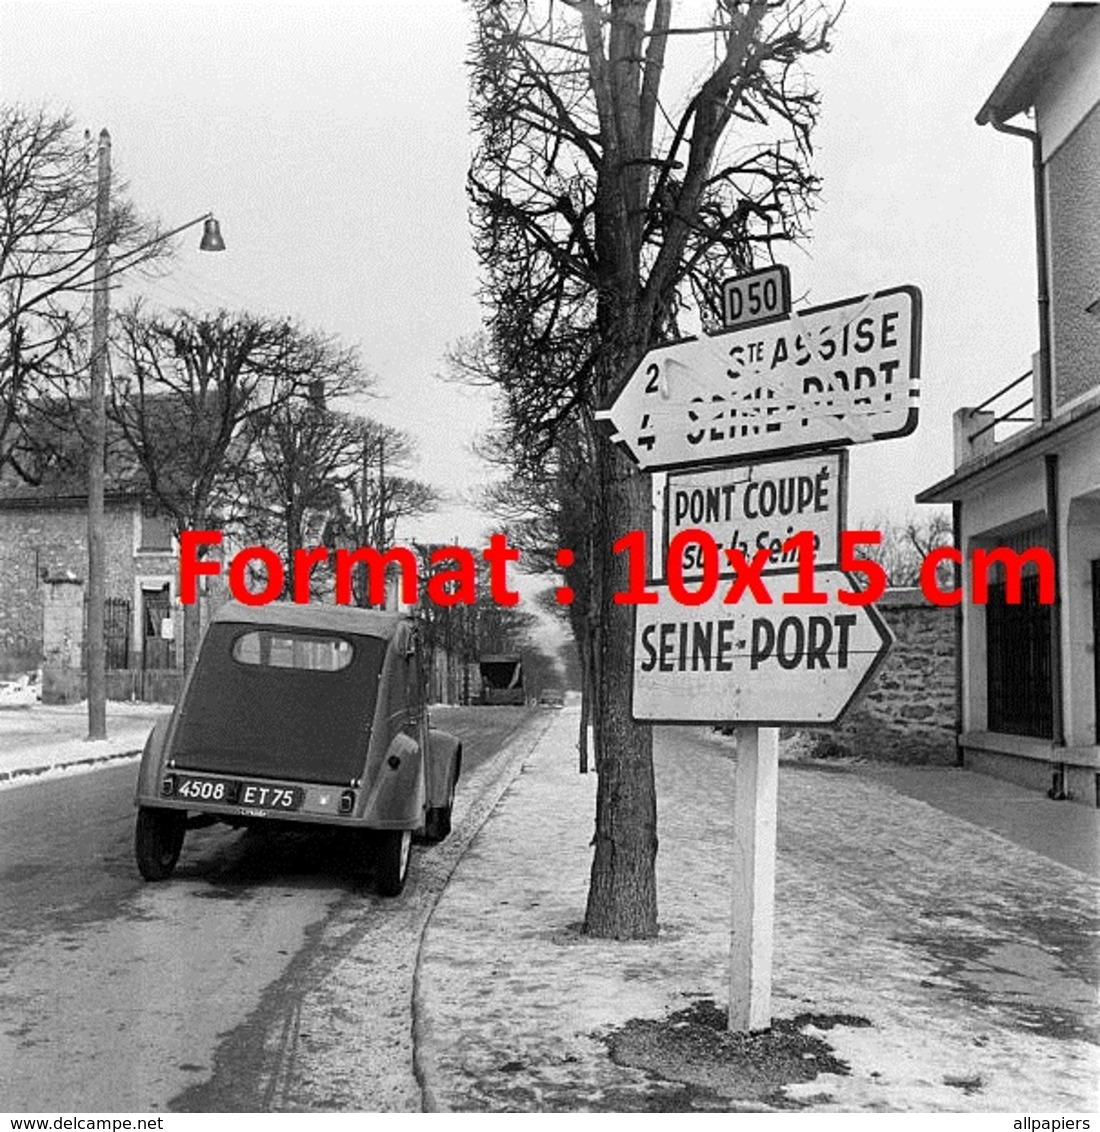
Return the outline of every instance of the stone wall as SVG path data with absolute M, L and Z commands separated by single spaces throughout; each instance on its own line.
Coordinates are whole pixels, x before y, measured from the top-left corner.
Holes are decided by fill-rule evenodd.
M 43 604 L 42 617 L 43 646 L 42 651 L 42 700 L 46 703 L 65 703 L 76 702 L 83 698 L 82 679 L 85 589 L 82 580 L 63 577 L 45 580 L 42 587 Z
M 43 663 L 52 667 L 81 669 L 83 661 L 84 606 L 84 586 L 82 580 L 61 578 L 47 581 L 44 585 L 43 634 Z
M 43 617 L 48 588 L 44 578 L 70 576 L 83 580 L 87 573 L 87 513 L 84 505 L 0 509 L 0 671 L 37 667 L 43 656 Z M 133 600 L 133 505 L 109 505 L 105 520 L 106 596 Z
M 867 691 L 836 727 L 807 729 L 814 752 L 820 755 L 847 755 L 898 762 L 954 765 L 956 758 L 956 656 L 953 608 L 931 605 L 917 589 L 896 589 L 887 592 L 875 606 L 895 635 L 894 648 Z

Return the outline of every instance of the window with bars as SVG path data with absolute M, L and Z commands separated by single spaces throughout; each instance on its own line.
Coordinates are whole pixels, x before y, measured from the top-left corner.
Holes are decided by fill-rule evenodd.
M 106 665 L 108 669 L 125 669 L 129 667 L 131 603 L 125 599 L 111 597 L 106 599 L 104 610 L 104 633 L 106 649 Z

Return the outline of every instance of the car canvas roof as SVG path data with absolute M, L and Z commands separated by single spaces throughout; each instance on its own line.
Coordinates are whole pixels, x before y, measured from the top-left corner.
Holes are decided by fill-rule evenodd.
M 262 606 L 248 606 L 234 602 L 229 602 L 216 609 L 213 622 L 228 622 L 297 629 L 342 632 L 388 640 L 393 637 L 399 625 L 410 620 L 406 614 L 341 605 L 316 603 L 303 605 L 286 602 L 277 602 Z

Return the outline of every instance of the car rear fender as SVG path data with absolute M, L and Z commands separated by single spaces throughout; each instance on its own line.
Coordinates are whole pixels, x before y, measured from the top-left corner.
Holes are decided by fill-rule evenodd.
M 143 750 L 135 794 L 135 803 L 139 804 L 154 800 L 159 797 L 160 776 L 162 771 L 165 747 L 172 716 L 167 716 L 156 723 L 147 738 Z
M 422 823 L 426 802 L 424 764 L 417 740 L 400 731 L 391 741 L 379 766 L 372 777 L 361 818 L 369 825 L 378 828 L 417 828 Z
M 427 781 L 428 807 L 445 806 L 448 802 L 451 782 L 457 780 L 461 764 L 461 744 L 459 739 L 446 731 L 429 728 L 429 748 L 426 773 Z

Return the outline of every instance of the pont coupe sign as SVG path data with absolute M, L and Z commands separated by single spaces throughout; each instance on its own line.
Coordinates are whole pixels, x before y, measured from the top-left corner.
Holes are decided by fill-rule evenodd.
M 670 473 L 665 488 L 665 550 L 676 534 L 689 529 L 706 530 L 719 547 L 740 549 L 750 560 L 757 549 L 771 550 L 769 569 L 793 568 L 795 553 L 783 550 L 783 543 L 798 531 L 809 531 L 813 537 L 815 562 L 819 569 L 838 564 L 840 532 L 845 526 L 847 466 L 847 451 L 841 450 L 782 460 Z M 698 553 L 685 554 L 680 566 L 683 578 L 698 578 L 703 571 Z M 667 577 L 667 564 L 660 573 Z
M 810 309 L 761 325 L 682 341 L 648 351 L 612 404 L 596 414 L 641 467 L 653 470 L 732 462 L 764 454 L 793 453 L 905 435 L 916 427 L 918 414 L 921 295 L 915 286 L 903 286 Z

